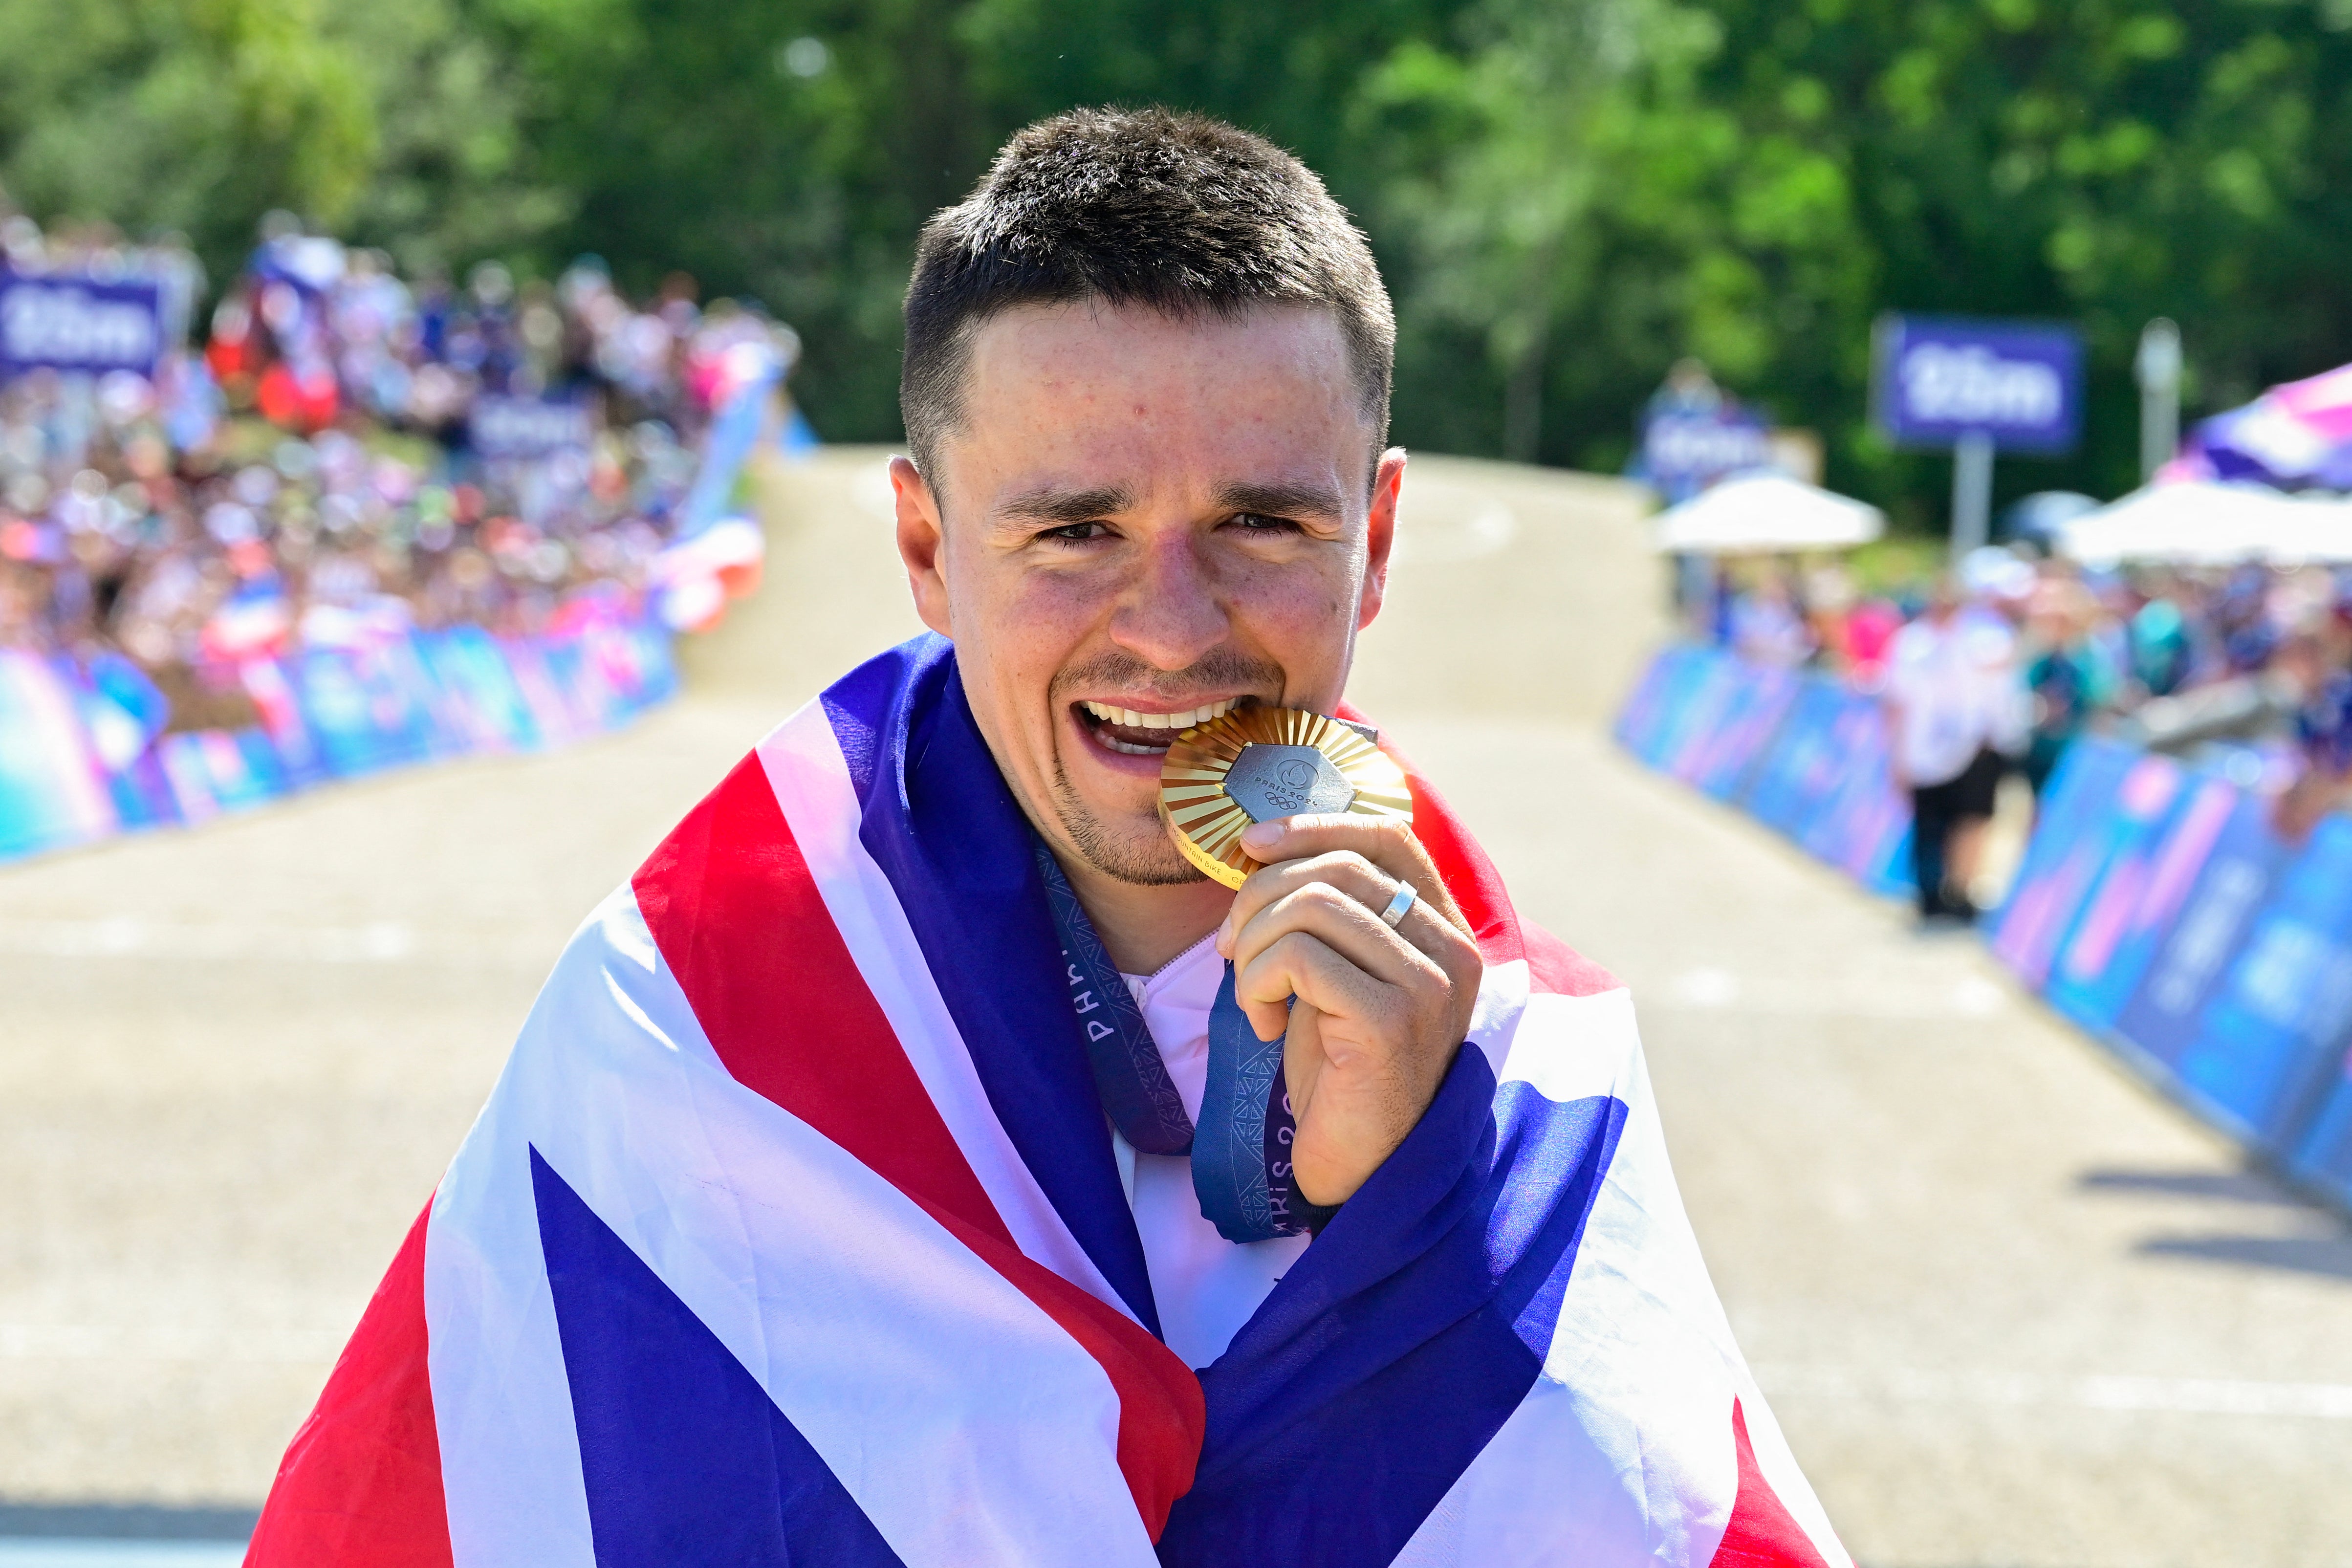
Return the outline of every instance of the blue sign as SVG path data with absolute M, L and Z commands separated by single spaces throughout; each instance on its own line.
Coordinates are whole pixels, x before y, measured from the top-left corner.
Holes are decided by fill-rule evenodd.
M 152 376 L 163 346 L 160 289 L 153 281 L 102 280 L 83 273 L 22 274 L 0 269 L 0 381 L 36 368 L 100 374 L 124 370 Z
M 2078 444 L 2083 414 L 2084 347 L 2078 330 L 2056 324 L 1914 316 L 1882 317 L 1874 336 L 1873 405 L 1874 421 L 1898 446 L 1940 449 L 1951 447 L 1964 435 L 1983 435 L 2000 450 L 2050 454 L 2068 453 Z
M 1719 479 L 1745 470 L 1769 466 L 1773 461 L 1765 422 L 1726 399 L 1713 407 L 1654 409 L 1643 420 L 1640 457 L 1634 473 L 1671 502 L 1688 499 Z

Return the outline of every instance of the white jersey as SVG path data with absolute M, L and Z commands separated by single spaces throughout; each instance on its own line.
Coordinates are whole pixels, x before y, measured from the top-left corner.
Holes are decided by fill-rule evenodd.
M 1240 1245 L 1224 1238 L 1202 1214 L 1188 1157 L 1138 1153 L 1112 1134 L 1146 1261 L 1166 1343 L 1190 1366 L 1202 1369 L 1220 1356 L 1311 1239 L 1297 1235 Z M 1189 1115 L 1198 1124 L 1205 1086 L 1210 1016 L 1224 971 L 1212 937 L 1207 937 L 1149 977 L 1124 975 Z
M 1925 618 L 1909 623 L 1892 639 L 1887 664 L 1886 696 L 1898 706 L 1900 721 L 1894 741 L 1895 760 L 1912 785 L 1933 786 L 1958 777 L 1981 749 L 2013 750 L 2020 741 L 2020 706 L 2014 637 L 1996 616 L 1962 613 L 1941 626 Z

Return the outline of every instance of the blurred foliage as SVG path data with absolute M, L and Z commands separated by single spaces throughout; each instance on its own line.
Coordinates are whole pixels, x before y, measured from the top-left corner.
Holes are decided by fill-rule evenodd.
M 570 213 L 570 197 L 526 167 L 515 72 L 501 45 L 453 0 L 404 0 L 395 6 L 341 0 L 0 0 L 0 190 L 45 222 L 106 222 L 135 237 L 184 233 L 217 275 L 243 259 L 261 213 L 282 206 L 356 241 L 385 245 L 413 271 L 540 245 Z
M 803 396 L 831 437 L 895 437 L 897 305 L 916 227 L 967 188 L 1013 127 L 1071 103 L 1154 100 L 1210 110 L 1268 133 L 1314 163 L 1371 233 L 1401 307 L 1397 437 L 1411 445 L 1613 468 L 1631 442 L 1633 411 L 1677 355 L 1697 353 L 1727 386 L 1827 437 L 1831 480 L 1919 523 L 1941 517 L 1946 463 L 1884 449 L 1864 422 L 1869 322 L 1889 308 L 2076 320 L 2092 342 L 2091 441 L 2076 459 L 2002 463 L 2002 494 L 2063 484 L 2114 494 L 2135 479 L 2134 342 L 2151 315 L 2180 321 L 2190 351 L 2192 413 L 2352 358 L 2352 0 L 0 0 L 0 187 L 36 216 L 188 232 L 217 275 L 236 264 L 260 212 L 279 205 L 420 268 L 494 255 L 540 273 L 592 249 L 637 289 L 683 268 L 709 292 L 755 295 L 803 331 Z

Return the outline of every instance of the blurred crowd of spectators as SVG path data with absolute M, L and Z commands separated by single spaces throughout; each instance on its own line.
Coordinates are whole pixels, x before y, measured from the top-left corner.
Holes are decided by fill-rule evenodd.
M 1949 885 L 1965 885 L 1972 824 L 1990 813 L 1993 788 L 2003 773 L 2021 773 L 2038 796 L 2074 739 L 2094 730 L 2217 763 L 2240 783 L 2276 793 L 2279 827 L 2295 837 L 2352 789 L 2352 572 L 2318 567 L 2089 571 L 2065 560 L 1994 547 L 1970 556 L 1957 573 L 1896 594 L 1864 595 L 1845 567 L 1753 562 L 1717 574 L 1716 593 L 1697 609 L 1712 639 L 1759 663 L 1821 668 L 1885 700 L 1894 773 L 1927 821 L 1948 807 L 1957 833 L 1957 870 L 1922 868 L 1924 914 L 1969 914 Z
M 643 306 L 626 300 L 593 258 L 577 262 L 554 283 L 518 283 L 495 262 L 475 268 L 461 289 L 438 277 L 404 281 L 383 253 L 352 249 L 280 220 L 270 224 L 246 270 L 222 289 L 194 340 L 166 353 L 153 379 L 122 372 L 97 378 L 34 371 L 0 386 L 0 647 L 80 657 L 119 651 L 198 708 L 208 666 L 460 622 L 530 636 L 639 594 L 696 469 L 695 445 L 751 354 L 789 364 L 790 331 L 728 300 L 699 307 L 692 280 L 677 274 Z M 9 268 L 155 279 L 164 300 L 166 343 L 179 343 L 206 284 L 184 245 L 126 246 L 103 230 L 47 236 L 21 216 L 0 226 Z

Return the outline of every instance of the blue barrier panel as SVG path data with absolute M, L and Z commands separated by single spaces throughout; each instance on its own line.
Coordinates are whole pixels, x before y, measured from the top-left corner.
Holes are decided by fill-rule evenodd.
M 2294 1173 L 2345 1205 L 2352 1205 L 2352 1052 L 2346 1052 L 2332 1066 L 2307 1129 L 2297 1137 L 2287 1163 Z
M 2145 1066 L 2169 1074 L 2196 1037 L 2200 1022 L 2276 879 L 2292 858 L 2292 850 L 2271 828 L 2267 801 L 2234 791 L 2230 809 L 2172 923 L 2154 952 L 2132 995 L 2115 1016 L 2114 1030 L 2146 1057 Z
M 177 824 L 180 820 L 175 798 L 157 750 L 152 745 L 122 769 L 108 776 L 107 783 L 114 803 L 120 831 L 135 831 Z
M 1748 665 L 1740 668 L 1741 681 L 1729 691 L 1712 734 L 1686 751 L 1685 763 L 1678 775 L 1713 798 L 1727 800 L 1738 793 L 1793 703 L 1805 679 L 1791 669 Z
M 1632 694 L 1622 707 L 1612 729 L 1613 738 L 1630 752 L 1646 760 L 1653 737 L 1667 710 L 1667 702 L 1678 671 L 1697 651 L 1687 645 L 1675 644 L 1661 650 L 1646 666 Z
M 201 824 L 218 815 L 221 808 L 212 791 L 209 768 L 205 764 L 197 736 L 184 732 L 165 735 L 157 742 L 154 751 L 173 794 L 175 816 L 184 824 Z
M 563 697 L 577 731 L 584 734 L 608 729 L 620 719 L 613 694 L 594 664 L 589 659 L 580 639 L 547 640 L 541 645 L 541 655 L 553 688 Z
M 2316 826 L 2307 845 L 2276 879 L 2270 900 L 2254 920 L 2178 1063 L 2181 1089 L 2211 1118 L 2252 1144 L 2286 1154 L 2337 1066 L 2352 1020 L 2352 819 L 2331 816 Z
M 1716 679 L 1725 657 L 1709 648 L 1687 647 L 1675 650 L 1675 657 L 1664 671 L 1664 679 L 1651 720 L 1628 744 L 1636 756 L 1654 768 L 1667 768 L 1692 729 L 1692 710 L 1707 683 Z
M 756 443 L 782 367 L 774 365 L 737 389 L 715 413 L 705 435 L 703 457 L 691 487 L 678 505 L 677 536 L 688 537 L 709 526 L 726 511 L 741 469 Z
M 2128 999 L 2225 822 L 2239 791 L 2225 781 L 2194 774 L 2168 759 L 2150 757 L 2133 766 L 2110 810 L 2094 829 L 2094 851 L 2099 862 L 2095 878 L 2052 955 L 2043 994 L 2057 1010 L 2095 1032 L 2109 1027 Z
M 1691 783 L 1718 733 L 1743 703 L 1753 683 L 1753 668 L 1728 655 L 1711 651 L 1703 663 L 1702 673 L 1685 692 L 1681 707 L 1660 733 L 1658 767 L 1675 777 Z
M 231 737 L 240 755 L 244 774 L 257 793 L 257 801 L 291 793 L 297 786 L 285 766 L 267 729 L 256 725 L 231 732 Z
M 550 742 L 570 741 L 586 732 L 569 693 L 562 689 L 551 668 L 542 646 L 535 641 L 521 640 L 503 643 L 502 650 L 542 736 Z
M 0 651 L 0 860 L 84 841 L 115 831 L 120 819 L 100 765 L 91 753 L 72 691 L 45 660 L 20 652 Z
M 1793 838 L 1838 784 L 1842 768 L 1833 733 L 1837 721 L 1847 706 L 1847 694 L 1828 680 L 1810 679 L 1801 682 L 1790 708 L 1751 772 L 1738 802 L 1760 822 Z
M 99 769 L 114 807 L 117 831 L 132 831 L 177 821 L 176 802 L 152 748 L 169 719 L 169 700 L 142 668 L 120 654 L 101 650 L 90 658 L 86 668 L 70 658 L 56 657 L 47 661 L 61 683 L 73 693 L 80 712 L 89 752 Z
M 1876 701 L 1841 689 L 1839 705 L 1827 728 L 1826 748 L 1832 770 L 1827 791 L 1796 826 L 1796 839 L 1807 850 L 1882 892 L 1899 892 L 1908 886 L 1903 845 L 1907 841 L 1909 805 L 1892 786 L 1883 717 Z
M 216 813 L 249 810 L 286 792 L 289 781 L 267 732 L 256 728 L 238 731 L 211 731 L 176 733 L 163 737 L 154 748 L 173 788 L 182 820 L 196 823 Z
M 2118 855 L 2060 948 L 2044 993 L 2054 1008 L 2095 1031 L 2118 1026 L 2174 928 L 2227 830 L 2247 803 L 2243 792 L 2224 778 L 2191 774 L 2161 824 Z
M 420 638 L 420 651 L 446 687 L 460 694 L 475 747 L 480 750 L 532 750 L 542 744 L 542 735 L 501 645 L 480 626 L 462 625 Z
M 303 652 L 291 662 L 291 676 L 302 718 L 316 741 L 322 763 L 335 776 L 356 776 L 389 764 L 394 760 L 381 741 L 372 710 L 372 699 L 352 658 L 338 650 L 320 649 Z
M 427 697 L 414 677 L 420 667 L 404 643 L 366 648 L 315 650 L 300 656 L 295 665 L 295 684 L 302 713 L 317 741 L 328 771 L 338 776 L 356 776 L 396 765 L 424 761 L 440 750 Z
M 304 715 L 295 680 L 287 662 L 278 659 L 254 659 L 239 666 L 240 682 L 259 710 L 264 730 L 289 790 L 308 788 L 331 776 L 319 739 Z
M 796 459 L 812 456 L 823 447 L 819 437 L 800 409 L 795 405 L 791 407 L 779 433 L 778 445 L 786 456 Z
M 2144 755 L 2134 749 L 2086 736 L 2073 742 L 2043 793 L 2033 834 L 1990 939 L 1994 954 L 2037 992 L 2045 984 L 2051 960 L 2101 868 L 2099 826 L 2110 813 L 2126 776 Z
M 638 676 L 637 706 L 640 710 L 668 700 L 677 692 L 679 682 L 675 647 L 667 636 L 650 623 L 640 622 L 628 629 L 625 636 Z

